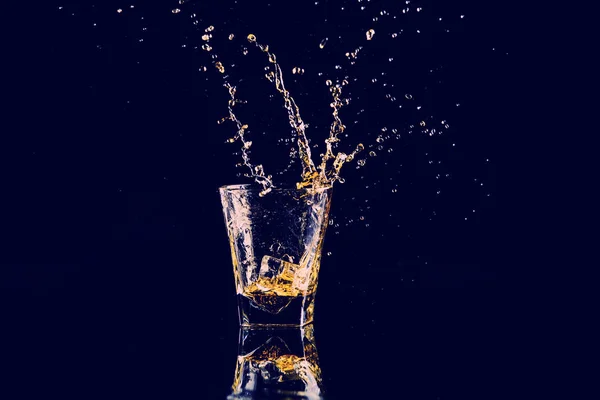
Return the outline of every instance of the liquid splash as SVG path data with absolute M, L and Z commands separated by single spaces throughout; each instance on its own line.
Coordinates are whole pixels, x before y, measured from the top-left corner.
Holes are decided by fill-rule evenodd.
M 268 80 L 275 85 L 276 90 L 283 96 L 284 106 L 288 112 L 289 122 L 295 133 L 297 140 L 299 157 L 302 163 L 301 181 L 296 184 L 297 188 L 311 187 L 316 188 L 331 186 L 337 181 L 344 182 L 340 177 L 340 172 L 344 163 L 352 161 L 357 153 L 364 150 L 364 145 L 359 144 L 352 153 L 348 154 L 341 152 L 335 153 L 334 148 L 340 140 L 338 135 L 346 129 L 339 116 L 339 110 L 349 103 L 349 99 L 342 99 L 342 87 L 348 83 L 346 79 L 334 85 L 330 80 L 326 81 L 332 96 L 331 108 L 334 121 L 331 125 L 329 137 L 325 140 L 326 152 L 321 155 L 321 162 L 318 169 L 312 159 L 310 146 L 306 134 L 307 126 L 302 119 L 299 108 L 290 93 L 285 87 L 282 70 L 276 59 L 276 55 L 269 50 L 269 46 L 260 44 L 254 34 L 249 34 L 247 38 L 249 42 L 254 44 L 263 52 L 267 54 L 269 62 L 273 64 L 274 70 L 269 72 L 265 75 Z M 328 164 L 329 160 L 334 160 L 330 169 Z M 297 67 L 292 71 L 297 74 Z

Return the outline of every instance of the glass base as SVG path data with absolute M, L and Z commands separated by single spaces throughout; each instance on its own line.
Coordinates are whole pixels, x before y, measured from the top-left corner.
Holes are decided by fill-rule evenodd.
M 257 296 L 249 297 L 239 294 L 237 295 L 239 320 L 241 326 L 246 327 L 266 328 L 273 327 L 300 327 L 312 323 L 313 319 L 315 292 L 304 296 L 289 297 L 283 296 Z

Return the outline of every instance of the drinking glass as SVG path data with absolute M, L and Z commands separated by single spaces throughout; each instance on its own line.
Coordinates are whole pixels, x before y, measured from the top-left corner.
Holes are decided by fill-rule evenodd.
M 332 191 L 331 187 L 315 188 L 278 187 L 264 195 L 259 185 L 232 185 L 219 188 L 231 250 L 240 324 L 244 326 L 302 326 L 312 322 L 323 240 L 327 225 Z

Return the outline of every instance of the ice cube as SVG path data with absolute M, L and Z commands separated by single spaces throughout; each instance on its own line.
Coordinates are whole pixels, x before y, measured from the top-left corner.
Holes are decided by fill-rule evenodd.
M 271 256 L 265 255 L 262 260 L 260 269 L 259 276 L 273 279 L 278 277 L 282 282 L 280 283 L 292 283 L 301 266 L 290 262 L 275 258 Z

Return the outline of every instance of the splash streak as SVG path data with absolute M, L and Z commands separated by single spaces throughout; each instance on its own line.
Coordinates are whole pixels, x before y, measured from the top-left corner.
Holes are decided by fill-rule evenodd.
M 266 74 L 266 78 L 275 85 L 276 90 L 283 95 L 284 105 L 288 113 L 289 121 L 290 125 L 296 133 L 300 159 L 302 163 L 302 181 L 296 185 L 300 188 L 311 185 L 318 175 L 316 168 L 312 160 L 310 147 L 305 132 L 307 126 L 301 118 L 298 106 L 293 98 L 285 87 L 282 70 L 279 64 L 277 63 L 275 54 L 271 53 L 268 46 L 258 43 L 254 34 L 250 34 L 246 37 L 250 43 L 254 43 L 260 50 L 267 54 L 270 63 L 274 64 L 274 70 Z
M 241 122 L 234 112 L 234 105 L 245 102 L 236 98 L 236 87 L 230 84 L 227 80 L 227 75 L 223 75 L 224 86 L 228 91 L 230 99 L 228 101 L 228 116 L 223 118 L 218 121 L 219 124 L 229 120 L 235 123 L 237 128 L 237 134 L 227 142 L 232 143 L 239 139 L 242 144 L 241 150 L 243 163 L 250 171 L 247 176 L 252 178 L 263 187 L 260 196 L 264 196 L 274 188 L 271 175 L 266 175 L 263 166 L 260 164 L 255 166 L 250 162 L 249 151 L 252 145 L 252 141 L 246 140 L 245 134 L 249 126 Z M 218 56 L 214 53 L 212 63 L 221 74 L 225 74 L 225 68 L 222 63 L 218 60 Z M 203 47 L 204 50 L 209 52 L 213 50 L 208 44 L 213 35 L 204 35 L 203 38 L 207 43 Z M 214 26 L 209 26 L 204 32 L 210 32 L 214 30 Z
M 297 137 L 299 153 L 302 164 L 302 180 L 297 183 L 297 188 L 310 187 L 317 188 L 331 185 L 336 181 L 344 182 L 338 175 L 344 163 L 352 160 L 356 154 L 365 148 L 360 143 L 350 155 L 340 152 L 336 154 L 333 151 L 333 145 L 339 141 L 338 135 L 344 131 L 345 127 L 339 117 L 339 109 L 343 106 L 348 104 L 350 100 L 341 98 L 342 86 L 348 83 L 345 79 L 341 84 L 331 85 L 331 81 L 328 81 L 333 98 L 332 104 L 334 121 L 331 126 L 329 138 L 325 140 L 326 146 L 326 153 L 322 157 L 318 172 L 312 159 L 309 143 L 305 133 L 307 126 L 302 120 L 297 104 L 284 85 L 282 70 L 276 59 L 275 54 L 269 51 L 269 46 L 258 43 L 255 34 L 250 34 L 246 37 L 250 43 L 254 43 L 259 49 L 268 55 L 269 62 L 274 64 L 274 71 L 270 71 L 265 75 L 268 80 L 274 84 L 277 91 L 282 94 L 285 108 L 288 112 L 289 122 Z M 332 170 L 327 171 L 327 163 L 330 159 L 334 159 Z

